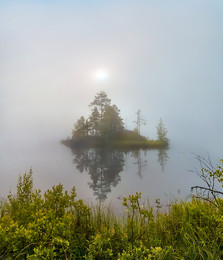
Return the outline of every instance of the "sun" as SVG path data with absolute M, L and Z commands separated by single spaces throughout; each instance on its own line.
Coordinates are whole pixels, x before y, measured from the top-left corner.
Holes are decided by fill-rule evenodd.
M 104 69 L 100 69 L 96 71 L 95 74 L 95 79 L 99 81 L 104 81 L 108 79 L 108 72 Z

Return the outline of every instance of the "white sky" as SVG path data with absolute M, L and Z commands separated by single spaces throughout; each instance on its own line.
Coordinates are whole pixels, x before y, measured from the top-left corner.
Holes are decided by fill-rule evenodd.
M 82 115 L 88 115 L 89 111 L 88 105 L 93 99 L 95 94 L 101 90 L 106 91 L 111 99 L 121 110 L 121 114 L 130 129 L 134 127 L 135 113 L 140 108 L 144 118 L 148 120 L 142 132 L 147 136 L 156 138 L 156 126 L 161 116 L 168 129 L 170 137 L 198 136 L 206 139 L 223 131 L 222 113 L 223 109 L 222 95 L 223 69 L 223 2 L 215 0 L 149 1 L 122 1 L 118 0 L 106 1 L 88 1 L 0 1 L 0 116 L 1 140 L 26 139 L 34 140 L 44 136 L 61 139 L 70 134 L 74 122 Z M 100 82 L 91 76 L 98 69 L 108 70 L 108 78 Z

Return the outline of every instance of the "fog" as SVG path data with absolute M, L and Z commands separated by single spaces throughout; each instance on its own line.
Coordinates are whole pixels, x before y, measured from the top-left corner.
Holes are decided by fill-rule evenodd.
M 173 1 L 92 1 L 0 1 L 0 122 L 0 164 L 3 183 L 6 179 L 11 181 L 13 172 L 23 172 L 35 165 L 40 147 L 53 147 L 62 139 L 70 135 L 75 121 L 82 115 L 87 116 L 89 112 L 88 104 L 92 101 L 96 93 L 103 90 L 121 110 L 121 114 L 128 129 L 133 129 L 137 110 L 141 108 L 141 114 L 148 122 L 142 129 L 142 133 L 150 138 L 156 138 L 156 127 L 161 117 L 168 130 L 168 136 L 172 144 L 192 152 L 200 151 L 212 154 L 217 157 L 221 156 L 223 124 L 222 118 L 223 104 L 222 100 L 223 64 L 223 30 L 222 1 L 193 0 Z M 103 81 L 96 80 L 95 73 L 100 67 L 108 71 L 108 78 Z M 45 162 L 42 171 L 54 171 L 50 162 Z

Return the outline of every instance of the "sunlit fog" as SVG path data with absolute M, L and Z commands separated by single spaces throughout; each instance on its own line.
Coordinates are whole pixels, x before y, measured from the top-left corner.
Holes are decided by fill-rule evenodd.
M 109 200 L 116 198 L 123 192 L 128 193 L 141 189 L 153 197 L 158 197 L 159 193 L 176 194 L 177 189 L 184 190 L 185 196 L 197 179 L 186 171 L 194 167 L 193 153 L 209 154 L 215 162 L 222 158 L 222 144 L 223 123 L 221 119 L 223 108 L 222 96 L 223 68 L 223 30 L 222 1 L 193 0 L 147 1 L 99 1 L 33 1 L 0 1 L 0 8 L 0 131 L 0 163 L 1 175 L 0 196 L 5 196 L 10 189 L 15 190 L 18 175 L 28 171 L 32 166 L 36 185 L 44 190 L 60 182 L 67 188 L 76 185 L 78 193 L 89 201 L 94 197 L 90 184 L 90 175 L 86 172 L 80 175 L 73 162 L 74 156 L 69 149 L 61 144 L 61 140 L 71 136 L 74 124 L 82 115 L 87 117 L 90 110 L 89 105 L 99 91 L 104 91 L 119 109 L 125 128 L 132 130 L 136 127 L 136 113 L 139 109 L 145 122 L 141 127 L 142 134 L 151 139 L 157 139 L 156 128 L 161 117 L 167 129 L 169 141 L 168 161 L 165 170 L 157 165 L 157 150 L 148 151 L 148 157 L 142 154 L 142 159 L 145 165 L 141 171 L 141 178 L 137 173 L 139 169 L 134 168 L 134 156 L 123 156 L 124 163 L 120 169 L 120 180 L 110 184 L 112 190 L 105 194 Z

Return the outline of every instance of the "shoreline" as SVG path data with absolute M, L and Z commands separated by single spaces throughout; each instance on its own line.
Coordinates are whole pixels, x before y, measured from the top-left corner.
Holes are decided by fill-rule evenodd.
M 160 141 L 162 140 L 147 140 L 149 139 L 141 140 L 122 140 L 116 139 L 112 140 L 104 139 L 100 137 L 90 136 L 83 136 L 85 137 L 72 138 L 64 140 L 61 140 L 61 143 L 65 145 L 70 148 L 84 148 L 88 149 L 93 148 L 116 149 L 122 150 L 123 149 L 154 149 L 168 149 L 169 145 L 169 144 L 168 140 Z

